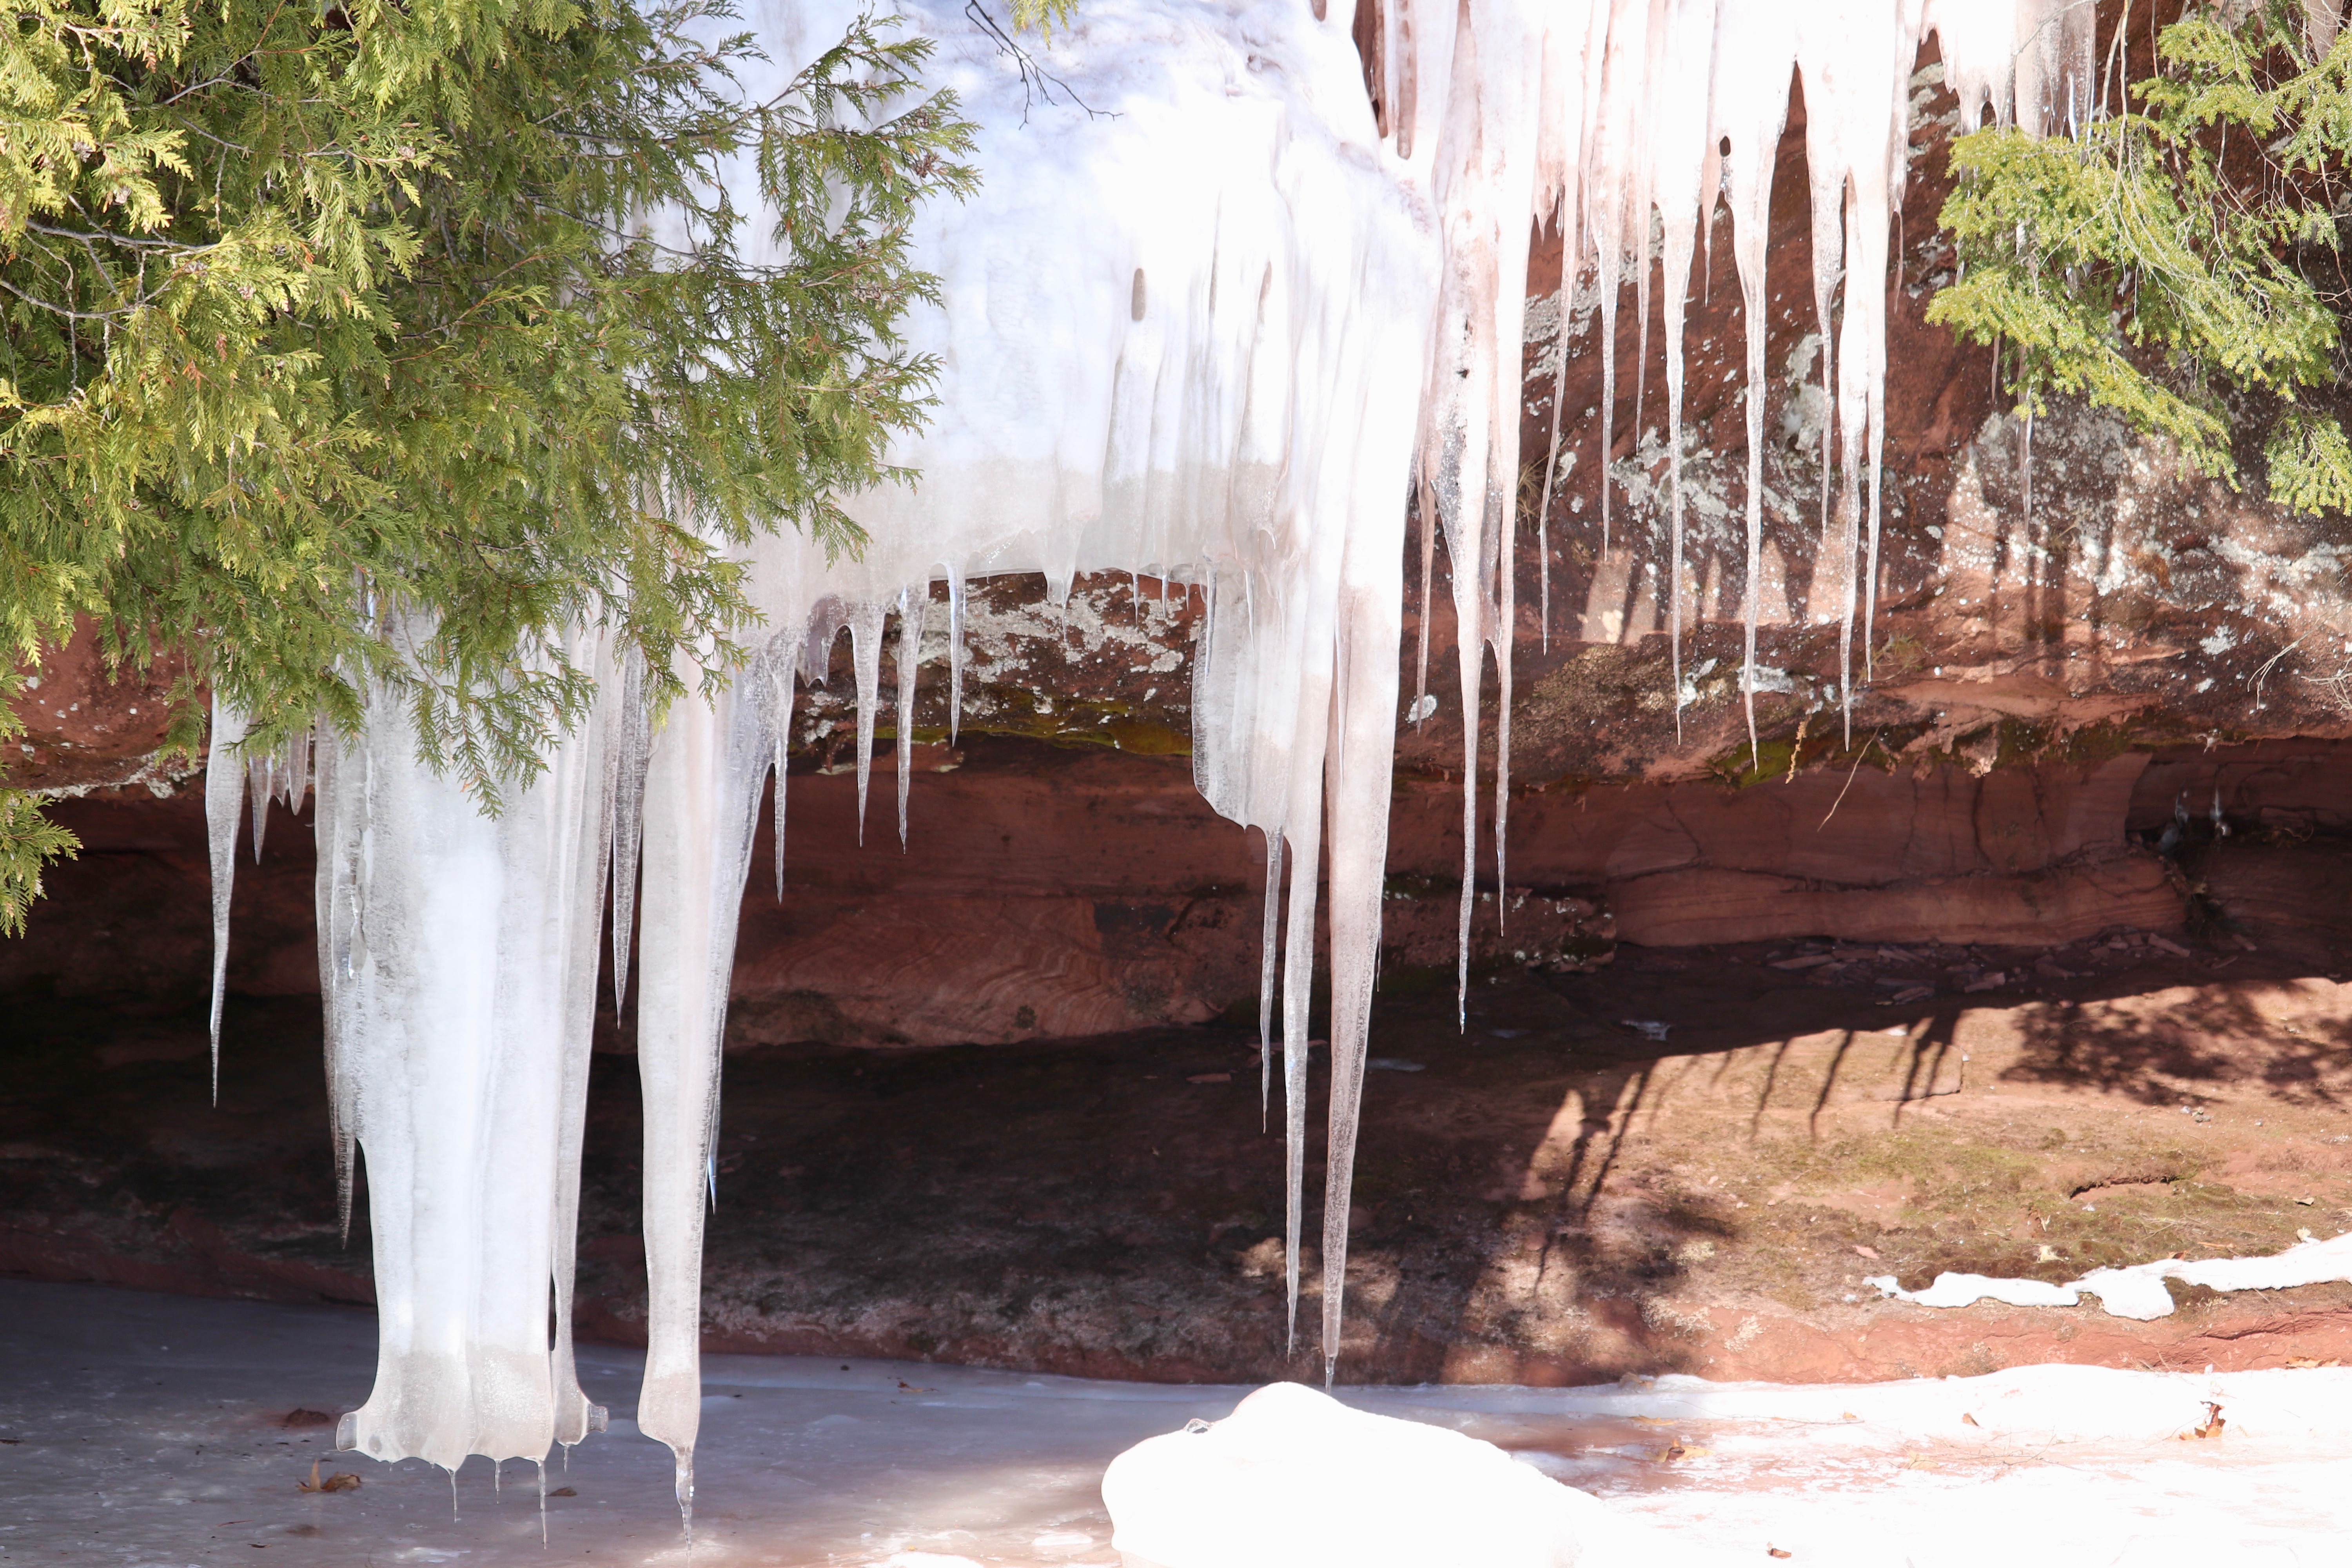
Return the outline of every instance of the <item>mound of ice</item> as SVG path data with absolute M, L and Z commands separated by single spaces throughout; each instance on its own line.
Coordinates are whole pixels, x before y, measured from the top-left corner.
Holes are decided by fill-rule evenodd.
M 1125 1451 L 1108 1468 L 1101 1488 L 1126 1568 L 1427 1568 L 1447 1563 L 1489 1568 L 1571 1568 L 1615 1555 L 1591 1550 L 1600 1538 L 1622 1530 L 1595 1499 L 1549 1479 L 1488 1443 L 1433 1426 L 1360 1412 L 1302 1384 L 1277 1382 L 1250 1394 L 1223 1422 L 1192 1422 L 1183 1431 L 1146 1440 Z

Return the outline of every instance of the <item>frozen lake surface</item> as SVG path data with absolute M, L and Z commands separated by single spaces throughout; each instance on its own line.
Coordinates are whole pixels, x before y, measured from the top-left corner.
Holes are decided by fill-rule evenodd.
M 2039 1366 L 1970 1379 L 1816 1387 L 1706 1384 L 1691 1379 L 1577 1390 L 1452 1387 L 1339 1391 L 1363 1408 L 1450 1426 L 1504 1446 L 1654 1535 L 1640 1565 L 1738 1561 L 1906 1568 L 2324 1568 L 2352 1564 L 2352 1370 L 2326 1368 L 2214 1375 Z M 582 1346 L 583 1382 L 614 1410 L 613 1428 L 549 1471 L 544 1548 L 534 1467 L 474 1462 L 450 1479 L 419 1461 L 389 1466 L 328 1452 L 332 1427 L 282 1425 L 297 1408 L 337 1415 L 365 1398 L 374 1361 L 372 1315 L 0 1279 L 0 1564 L 207 1565 L 685 1564 L 666 1454 L 627 1421 L 638 1360 L 625 1350 Z M 841 1564 L 857 1568 L 1101 1568 L 1118 1562 L 1097 1487 L 1108 1460 L 1134 1442 L 1229 1412 L 1244 1388 L 1117 1384 L 882 1361 L 707 1357 L 695 1564 Z M 362 1479 L 356 1490 L 303 1494 L 315 1458 Z M 2210 1401 L 2227 1424 L 2216 1437 L 2180 1437 L 2206 1422 Z

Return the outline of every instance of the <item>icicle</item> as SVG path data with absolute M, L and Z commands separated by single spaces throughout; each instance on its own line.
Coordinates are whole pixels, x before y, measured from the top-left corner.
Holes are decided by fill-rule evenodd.
M 877 602 L 856 605 L 849 614 L 856 704 L 856 753 L 857 842 L 862 847 L 878 700 L 878 686 L 886 605 Z
M 1278 924 L 1281 904 L 1282 836 L 1277 829 L 1267 829 L 1262 834 L 1265 850 L 1264 879 L 1260 1000 L 1261 1062 L 1261 1132 L 1266 1131 L 1272 1062 L 1272 1022 L 1276 971 Z
M 1560 291 L 1560 330 L 1555 350 L 1556 359 L 1552 395 L 1552 407 L 1544 479 L 1537 517 L 1539 565 L 1539 632 L 1541 650 L 1549 652 L 1550 586 L 1550 554 L 1548 540 L 1548 523 L 1553 498 L 1560 449 L 1561 411 L 1566 394 L 1570 302 L 1575 276 L 1575 262 L 1564 258 Z
M 625 1003 L 638 885 L 645 781 L 652 741 L 649 707 L 641 654 L 632 647 L 623 658 L 616 729 L 615 796 L 611 828 L 612 963 L 616 1018 Z
M 543 1549 L 549 1543 L 547 1508 L 548 1492 L 544 1458 L 535 1460 L 538 1476 L 538 1510 Z M 568 1445 L 565 1449 L 567 1462 L 569 1450 Z
M 1426 483 L 1416 486 L 1420 568 L 1418 648 L 1414 705 L 1412 710 L 1417 730 L 1428 717 L 1427 689 L 1432 622 L 1434 609 L 1433 595 L 1434 544 L 1437 521 L 1434 500 Z
M 1287 1354 L 1296 1352 L 1304 1188 L 1311 981 L 1314 972 L 1315 933 L 1321 830 L 1312 813 L 1307 822 L 1286 836 L 1290 840 L 1288 918 L 1286 936 L 1286 958 L 1283 973 L 1283 1058 L 1286 1106 L 1286 1282 Z M 1332 1190 L 1327 1163 L 1327 1210 Z
M 213 955 L 209 1020 L 212 1104 L 218 1104 L 220 1051 L 235 863 L 235 847 L 243 805 L 244 769 L 237 763 L 234 751 L 246 731 L 246 717 L 214 692 L 205 795 L 211 879 Z
M 772 806 L 772 852 L 776 896 L 780 904 L 783 901 L 785 887 L 788 760 L 794 692 L 796 650 L 786 638 L 780 638 L 771 653 L 769 700 L 773 712 Z
M 2021 513 L 2024 529 L 2030 539 L 2032 526 L 2032 437 L 2034 422 L 2034 412 L 2029 394 L 2021 426 L 2019 465 L 2022 492 Z
M 1716 33 L 1716 0 L 1682 5 L 1661 36 L 1662 62 L 1657 85 L 1662 102 L 1661 124 L 1685 132 L 1660 136 L 1654 145 L 1653 186 L 1663 222 L 1661 258 L 1665 366 L 1668 391 L 1669 537 L 1666 583 L 1674 715 L 1679 742 L 1685 703 L 1682 673 L 1686 502 L 1683 480 L 1685 308 L 1696 240 L 1713 205 L 1706 177 L 1716 155 L 1716 140 L 1705 133 L 1709 124 L 1709 82 Z
M 902 853 L 908 848 L 914 710 L 922 637 L 929 603 L 927 586 L 904 589 L 898 600 L 899 631 L 895 669 L 897 685 L 897 735 L 895 745 L 897 762 L 898 820 Z
M 1598 445 L 1601 539 L 1601 557 L 1606 561 L 1611 552 L 1613 426 L 1616 367 L 1615 357 L 1618 298 L 1622 287 L 1615 250 L 1615 237 L 1611 236 L 1597 256 L 1599 308 L 1601 322 L 1602 392 Z
M 283 771 L 284 800 L 289 813 L 300 813 L 310 786 L 310 775 L 313 742 L 312 731 L 305 728 L 289 738 Z
M 250 801 L 254 862 L 260 865 L 269 803 L 282 788 L 277 775 L 280 758 L 276 754 L 265 756 L 256 754 L 247 760 L 246 767 L 248 797 Z
M 1760 745 L 1756 719 L 1757 655 L 1761 598 L 1765 418 L 1769 385 L 1766 370 L 1769 319 L 1766 290 L 1770 195 L 1778 148 L 1786 126 L 1789 82 L 1796 47 L 1792 15 L 1767 13 L 1734 5 L 1724 10 L 1718 22 L 1718 54 L 1748 62 L 1731 92 L 1717 89 L 1715 128 L 1731 145 L 1727 169 L 1727 204 L 1732 214 L 1734 265 L 1739 280 L 1744 343 L 1746 467 L 1741 693 L 1753 766 L 1760 768 Z
M 1496 591 L 1497 605 L 1487 637 L 1496 662 L 1498 686 L 1494 817 L 1495 859 L 1497 878 L 1496 905 L 1498 933 L 1507 927 L 1508 816 L 1510 795 L 1516 618 L 1515 558 L 1517 508 L 1515 491 L 1505 488 L 1498 516 L 1492 520 L 1496 540 Z
M 1475 894 L 1477 819 L 1479 776 L 1478 739 L 1485 642 L 1475 615 L 1460 615 L 1465 596 L 1462 583 L 1471 584 L 1468 594 L 1475 613 L 1479 594 L 1476 565 L 1453 558 L 1449 541 L 1449 561 L 1456 584 L 1458 667 L 1465 737 L 1462 799 L 1463 867 L 1457 914 L 1457 1027 L 1466 1033 L 1469 957 Z
M 951 566 L 947 574 L 950 612 L 949 642 L 950 685 L 949 702 L 950 745 L 954 746 L 958 742 L 964 673 L 967 656 L 965 642 L 966 589 L 961 569 Z M 1166 584 L 1163 576 L 1160 584 L 1161 607 L 1165 608 Z

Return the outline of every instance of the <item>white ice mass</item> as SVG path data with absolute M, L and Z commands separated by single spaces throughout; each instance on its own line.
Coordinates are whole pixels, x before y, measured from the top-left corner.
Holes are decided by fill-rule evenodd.
M 339 1147 L 367 1171 L 383 1327 L 377 1384 L 350 1435 L 380 1458 L 541 1456 L 594 1425 L 572 1374 L 567 1323 L 583 1072 L 603 900 L 637 915 L 651 1345 L 637 1425 L 674 1447 L 684 1504 L 699 1421 L 698 1261 L 726 990 L 754 817 L 801 673 L 820 673 L 839 630 L 854 640 L 863 793 L 889 614 L 977 575 L 1042 572 L 1057 596 L 1080 571 L 1146 572 L 1203 596 L 1207 626 L 1193 654 L 1195 780 L 1216 810 L 1266 836 L 1289 879 L 1280 980 L 1294 1318 L 1304 1138 L 1304 1057 L 1319 889 L 1328 886 L 1332 1066 L 1322 1334 L 1328 1365 L 1339 1344 L 1355 1129 L 1377 950 L 1394 739 L 1409 494 L 1443 531 L 1453 574 L 1465 745 L 1464 930 L 1473 905 L 1480 794 L 1491 786 L 1499 874 L 1506 819 L 1523 300 L 1531 224 L 1557 223 L 1612 324 L 1629 273 L 1646 309 L 1657 225 L 1675 453 L 1680 453 L 1681 310 L 1703 216 L 1726 203 L 1749 329 L 1748 543 L 1757 552 L 1765 216 L 1793 77 L 1803 81 L 1823 384 L 1836 413 L 1822 439 L 1841 480 L 1822 494 L 1823 580 L 1842 584 L 1845 636 L 1868 611 L 1862 563 L 1875 552 L 1887 234 L 1904 184 L 1914 67 L 1931 37 L 1964 109 L 2052 129 L 2085 106 L 2091 7 L 2055 0 L 1389 0 L 1377 5 L 1369 96 L 1349 8 L 1311 0 L 1082 0 L 1071 25 L 1024 44 L 1051 72 L 1043 87 L 1007 56 L 982 0 L 909 0 L 903 23 L 938 40 L 934 74 L 979 124 L 980 195 L 929 213 L 919 244 L 943 295 L 909 330 L 943 364 L 935 419 L 891 457 L 920 471 L 920 486 L 847 500 L 873 538 L 862 559 L 834 563 L 793 535 L 764 541 L 751 559 L 769 635 L 757 664 L 714 701 L 684 701 L 648 736 L 625 670 L 605 669 L 601 705 L 495 823 L 420 763 L 394 704 L 361 737 L 317 742 L 318 914 Z M 747 5 L 771 64 L 753 98 L 777 90 L 857 14 L 850 0 Z M 1502 690 L 1500 761 L 1490 786 L 1477 780 L 1479 691 L 1489 649 Z M 237 814 L 231 765 L 207 786 L 222 915 Z M 257 790 L 299 788 L 299 757 L 256 776 Z M 1612 433 L 1565 426 L 1546 462 Z
M 1111 1543 L 1129 1568 L 1296 1568 L 1326 1563 L 1351 1568 L 1421 1568 L 1439 1563 L 1475 1563 L 1481 1568 L 1565 1568 L 1615 1559 L 1615 1522 L 1594 1498 L 1553 1481 L 1487 1442 L 1441 1426 L 1357 1410 L 1298 1384 L 1276 1383 L 1251 1393 L 1221 1422 L 1193 1421 L 1185 1429 L 1141 1442 L 1113 1459 L 1102 1481 L 1103 1497 L 1115 1528 Z

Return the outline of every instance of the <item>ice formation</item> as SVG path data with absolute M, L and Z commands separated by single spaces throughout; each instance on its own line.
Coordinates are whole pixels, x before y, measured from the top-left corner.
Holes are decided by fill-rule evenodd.
M 1207 614 L 1193 659 L 1195 781 L 1217 811 L 1265 837 L 1269 1035 L 1280 1016 L 1294 1328 L 1303 1178 L 1307 1026 L 1318 915 L 1328 928 L 1331 1057 L 1322 1332 L 1327 1375 L 1340 1342 L 1350 1177 L 1377 953 L 1398 692 L 1408 495 L 1418 496 L 1423 584 L 1441 529 L 1451 567 L 1465 739 L 1463 931 L 1471 920 L 1484 801 L 1505 872 L 1524 298 L 1532 224 L 1556 223 L 1612 323 L 1629 272 L 1642 312 L 1663 288 L 1673 537 L 1678 549 L 1682 310 L 1702 219 L 1727 203 L 1749 337 L 1748 675 L 1753 700 L 1765 216 L 1793 78 L 1803 81 L 1824 386 L 1834 393 L 1822 503 L 1823 555 L 1849 639 L 1875 547 L 1887 235 L 1905 174 L 1912 70 L 1931 35 L 1964 109 L 2051 125 L 2084 105 L 2091 7 L 2042 0 L 1370 0 L 1363 56 L 1349 8 L 1297 0 L 1085 0 L 1026 68 L 981 0 L 913 0 L 905 22 L 939 40 L 933 70 L 979 123 L 980 196 L 929 214 L 919 243 L 943 294 L 908 330 L 943 365 L 935 419 L 893 454 L 921 484 L 847 499 L 873 542 L 838 563 L 787 532 L 751 556 L 768 636 L 755 665 L 716 699 L 683 700 L 654 733 L 627 667 L 605 668 L 598 709 L 496 822 L 415 759 L 411 731 L 388 700 L 362 737 L 317 742 L 320 936 L 339 1149 L 367 1169 L 383 1329 L 379 1384 L 348 1435 L 381 1458 L 540 1457 L 595 1423 L 571 1372 L 566 1328 L 583 1072 L 604 896 L 614 900 L 616 974 L 636 926 L 651 1342 L 639 1426 L 675 1448 L 685 1503 L 698 1426 L 698 1262 L 730 965 L 755 815 L 803 675 L 820 679 L 838 632 L 851 634 L 864 805 L 890 615 L 899 614 L 901 736 L 915 677 L 907 619 L 947 584 L 951 685 L 960 690 L 962 584 L 988 574 L 1042 573 L 1057 598 L 1079 572 L 1145 573 L 1202 597 Z M 746 6 L 771 60 L 743 86 L 764 98 L 835 37 L 859 8 L 846 0 Z M 225 921 L 238 807 L 225 713 L 208 795 L 219 917 Z M 1501 688 L 1492 783 L 1481 782 L 1480 692 L 1489 651 Z M 1564 428 L 1554 452 L 1613 442 L 1613 362 L 1599 429 Z M 295 756 L 257 773 L 257 793 L 300 787 Z M 1682 572 L 1665 573 L 1678 662 Z M 610 664 L 593 630 L 582 631 L 580 656 Z
M 1297 1568 L 1307 1564 L 1346 1564 L 1349 1568 L 1419 1568 L 1436 1563 L 1476 1563 L 1481 1568 L 1571 1568 L 1579 1563 L 1634 1562 L 1635 1555 L 1613 1550 L 1622 1528 L 1594 1498 L 1554 1481 L 1491 1444 L 1437 1426 L 1360 1411 L 1298 1384 L 1276 1383 L 1250 1393 L 1222 1422 L 1192 1421 L 1185 1429 L 1139 1443 L 1112 1460 L 1101 1486 L 1115 1529 L 1112 1544 L 1126 1563 L 1161 1568 Z
M 1965 1307 L 1988 1299 L 2021 1306 L 2076 1306 L 2083 1295 L 2095 1295 L 2108 1315 L 2143 1321 L 2171 1315 L 2177 1304 L 2166 1282 L 2169 1279 L 2221 1292 L 2284 1289 L 2311 1284 L 2352 1280 L 2352 1231 L 2326 1240 L 2311 1237 L 2270 1256 L 2193 1260 L 2168 1258 L 2122 1268 L 2101 1268 L 2063 1284 L 1962 1273 L 1940 1273 L 1926 1290 L 1904 1291 L 1894 1277 L 1873 1277 L 1864 1280 L 1887 1297 L 1933 1308 Z

